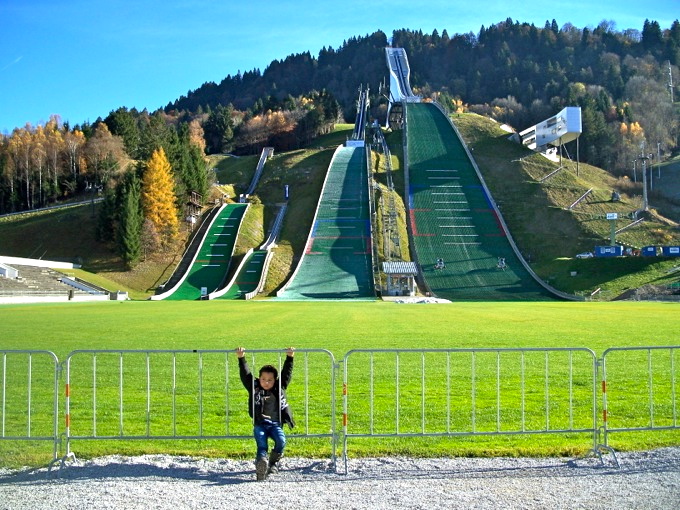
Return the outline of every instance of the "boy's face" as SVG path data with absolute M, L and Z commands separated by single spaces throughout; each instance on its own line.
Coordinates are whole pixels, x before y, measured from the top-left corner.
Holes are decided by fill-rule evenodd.
M 273 373 L 269 372 L 262 372 L 259 376 L 260 385 L 264 390 L 269 390 L 273 388 L 275 382 L 275 378 Z

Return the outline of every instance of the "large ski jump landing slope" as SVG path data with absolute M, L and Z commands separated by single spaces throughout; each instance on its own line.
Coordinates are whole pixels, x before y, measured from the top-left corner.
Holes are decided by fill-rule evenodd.
M 514 252 L 491 202 L 459 137 L 447 118 L 435 105 L 428 103 L 414 103 L 407 106 L 407 136 L 409 220 L 414 248 L 425 279 L 431 291 L 438 297 L 453 300 L 552 300 L 551 294 L 539 284 L 525 268 Z M 441 270 L 436 268 L 437 259 L 443 259 L 445 267 Z M 505 270 L 499 267 L 499 258 L 506 262 Z

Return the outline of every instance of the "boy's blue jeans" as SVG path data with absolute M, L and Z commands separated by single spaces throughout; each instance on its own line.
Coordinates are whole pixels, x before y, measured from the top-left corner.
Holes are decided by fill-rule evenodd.
M 257 458 L 266 457 L 268 453 L 268 438 L 272 438 L 274 442 L 274 452 L 283 453 L 286 443 L 286 439 L 285 434 L 279 422 L 274 422 L 266 420 L 254 426 L 254 436 L 257 447 Z

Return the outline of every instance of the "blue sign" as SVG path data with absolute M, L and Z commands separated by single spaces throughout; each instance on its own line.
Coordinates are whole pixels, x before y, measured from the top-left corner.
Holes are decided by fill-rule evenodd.
M 623 246 L 595 246 L 595 257 L 615 257 L 623 255 Z

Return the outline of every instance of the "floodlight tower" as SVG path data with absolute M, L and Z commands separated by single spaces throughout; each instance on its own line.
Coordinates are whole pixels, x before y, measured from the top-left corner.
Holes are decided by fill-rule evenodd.
M 610 223 L 610 246 L 616 246 L 616 226 L 618 217 L 618 213 L 606 213 L 605 217 Z

